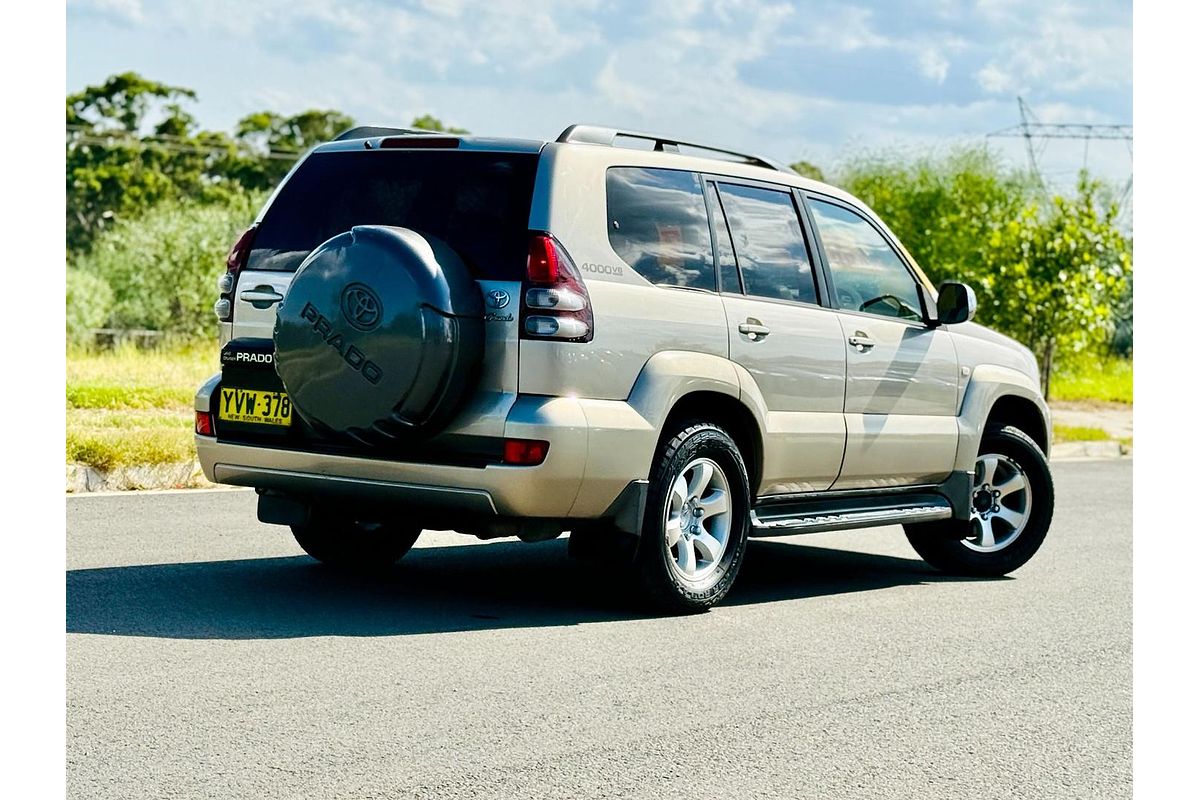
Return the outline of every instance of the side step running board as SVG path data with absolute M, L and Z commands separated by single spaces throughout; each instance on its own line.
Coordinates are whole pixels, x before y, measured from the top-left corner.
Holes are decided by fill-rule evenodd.
M 948 501 L 939 502 L 930 501 L 921 503 L 890 508 L 865 508 L 834 511 L 828 509 L 807 511 L 764 508 L 757 509 L 751 513 L 752 536 L 783 536 L 803 533 L 833 531 L 895 524 L 925 522 L 952 518 L 952 510 Z

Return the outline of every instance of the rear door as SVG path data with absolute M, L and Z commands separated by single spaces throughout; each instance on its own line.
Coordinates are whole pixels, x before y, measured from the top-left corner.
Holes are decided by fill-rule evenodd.
M 271 339 L 278 303 L 282 301 L 294 273 L 290 271 L 270 271 L 246 269 L 240 273 L 232 298 L 233 304 L 233 322 L 229 329 L 231 338 L 247 337 Z
M 461 434 L 500 435 L 507 408 L 516 396 L 518 372 L 518 311 L 529 243 L 529 216 L 539 156 L 537 148 L 493 150 L 466 140 L 439 139 L 440 146 L 409 147 L 403 137 L 373 140 L 370 150 L 358 142 L 339 143 L 334 149 L 313 151 L 279 188 L 258 223 L 245 266 L 234 286 L 231 337 L 272 338 L 277 307 L 300 264 L 320 243 L 357 225 L 388 225 L 408 228 L 443 241 L 457 252 L 479 283 L 485 307 L 485 354 L 477 391 L 451 428 Z
M 845 381 L 846 356 L 837 315 L 819 306 L 820 295 L 811 247 L 800 224 L 796 195 L 787 187 L 722 178 L 707 182 L 707 194 L 720 262 L 721 289 L 730 339 L 730 358 L 750 372 L 768 408 L 765 433 L 762 495 L 817 491 L 829 488 L 839 473 L 846 436 L 842 410 Z
M 827 267 L 832 303 L 837 310 L 847 362 L 845 405 L 847 444 L 844 462 L 834 489 L 846 489 L 930 483 L 945 479 L 952 470 L 957 448 L 958 363 L 952 338 L 945 329 L 928 325 L 928 293 L 923 291 L 915 275 L 881 228 L 849 204 L 811 193 L 805 199 Z

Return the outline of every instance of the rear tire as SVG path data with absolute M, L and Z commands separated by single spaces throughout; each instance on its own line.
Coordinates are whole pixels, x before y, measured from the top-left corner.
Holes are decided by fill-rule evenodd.
M 1050 526 L 1054 504 L 1053 482 L 1045 456 L 1035 442 L 1019 429 L 1010 426 L 986 431 L 981 443 L 972 492 L 972 519 L 967 521 L 951 520 L 904 526 L 907 538 L 919 555 L 933 567 L 951 574 L 982 577 L 995 577 L 1008 574 L 1028 562 L 1042 545 Z
M 656 609 L 670 613 L 687 613 L 705 610 L 723 599 L 731 588 L 744 559 L 749 528 L 749 482 L 746 467 L 737 446 L 727 432 L 714 424 L 701 422 L 687 425 L 666 441 L 658 450 L 650 479 L 645 516 L 635 562 L 635 575 L 644 595 Z
M 379 570 L 393 565 L 411 549 L 422 530 L 417 526 L 354 519 L 353 516 L 320 507 L 312 511 L 309 521 L 303 524 L 290 526 L 296 541 L 307 554 L 326 565 L 355 570 Z

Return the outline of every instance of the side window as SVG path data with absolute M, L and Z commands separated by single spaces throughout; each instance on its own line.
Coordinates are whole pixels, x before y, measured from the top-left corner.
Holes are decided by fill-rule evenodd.
M 720 287 L 723 292 L 732 293 L 742 293 L 741 283 L 737 268 L 736 258 L 728 225 L 715 184 L 708 181 L 705 188 L 709 206 L 712 212 L 716 237 L 719 270 L 721 281 Z
M 799 221 L 792 194 L 788 192 L 743 185 L 722 183 L 719 188 L 720 198 L 726 214 L 746 295 L 815 303 L 817 296 L 809 252 Z
M 922 307 L 918 286 L 903 262 L 875 227 L 859 215 L 841 206 L 810 198 L 809 204 L 829 265 L 835 302 L 839 308 L 917 321 L 923 320 Z
M 632 268 L 652 283 L 716 290 L 716 282 L 709 224 L 700 177 L 694 173 L 675 170 L 621 167 L 608 169 L 606 178 L 609 240 L 616 253 Z

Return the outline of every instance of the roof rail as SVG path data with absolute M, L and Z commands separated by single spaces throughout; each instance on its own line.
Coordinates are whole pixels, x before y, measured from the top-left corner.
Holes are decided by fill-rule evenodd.
M 617 147 L 617 139 L 621 137 L 652 142 L 654 151 L 678 153 L 680 146 L 688 147 L 726 156 L 732 156 L 737 161 L 779 171 L 790 171 L 789 168 L 769 158 L 713 146 L 641 132 L 621 130 L 607 127 L 574 124 L 567 127 L 559 136 L 556 141 L 560 143 L 586 143 Z
M 418 129 L 383 126 L 356 126 L 341 133 L 332 141 L 338 141 L 396 135 L 404 135 L 417 134 L 424 135 L 428 134 L 445 135 L 451 135 L 433 131 Z

